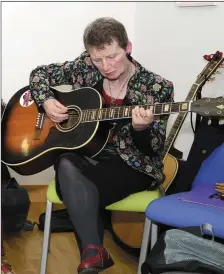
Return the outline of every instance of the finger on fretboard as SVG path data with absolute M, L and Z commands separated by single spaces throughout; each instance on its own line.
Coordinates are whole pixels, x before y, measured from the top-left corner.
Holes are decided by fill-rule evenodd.
M 221 194 L 224 194 L 224 189 L 216 188 L 215 187 L 215 191 Z
M 215 187 L 215 191 L 221 194 L 222 195 L 224 195 L 224 183 L 218 182 L 220 183 L 216 183 Z
M 224 183 L 216 183 L 216 186 L 224 187 Z

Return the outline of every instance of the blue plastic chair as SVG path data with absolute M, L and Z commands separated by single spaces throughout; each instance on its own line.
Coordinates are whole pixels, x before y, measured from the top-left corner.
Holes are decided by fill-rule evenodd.
M 138 270 L 138 274 L 141 274 L 141 264 L 145 261 L 149 248 L 149 242 L 151 250 L 157 240 L 158 232 L 158 228 L 157 224 L 164 224 L 169 226 L 178 228 L 190 226 L 200 226 L 205 223 L 211 224 L 214 230 L 214 235 L 221 238 L 224 238 L 224 210 L 220 208 L 211 207 L 199 204 L 184 202 L 177 198 L 186 194 L 186 192 L 182 192 L 157 199 L 152 201 L 148 206 L 145 213 L 146 217 L 139 262 Z M 193 182 L 191 191 L 193 191 L 197 188 L 211 188 L 211 194 L 215 193 L 215 184 L 218 182 L 224 182 L 224 143 L 218 147 L 210 154 L 208 158 L 204 160 Z

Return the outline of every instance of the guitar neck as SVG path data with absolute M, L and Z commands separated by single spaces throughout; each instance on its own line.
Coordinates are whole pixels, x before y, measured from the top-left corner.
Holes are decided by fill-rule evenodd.
M 213 61 L 212 63 L 208 63 L 204 68 L 200 74 L 199 73 L 198 79 L 192 86 L 186 98 L 186 102 L 194 99 L 195 98 L 198 91 L 206 82 L 215 72 L 224 61 L 224 59 L 220 57 L 218 61 Z M 174 143 L 187 115 L 187 111 L 183 113 L 179 113 L 175 121 L 165 142 L 164 150 L 162 154 L 163 158 L 165 157 L 171 148 Z M 203 73 L 207 71 L 208 72 L 206 76 L 203 76 Z
M 132 110 L 136 107 L 134 106 L 116 106 L 116 107 L 97 109 L 92 109 L 82 110 L 82 117 L 81 121 L 82 123 L 98 121 L 113 120 L 128 118 L 132 118 Z M 186 112 L 190 111 L 190 106 L 191 102 L 188 101 L 186 102 L 187 101 L 183 102 L 160 103 L 152 105 L 139 105 L 139 107 L 143 107 L 145 110 L 149 109 L 153 112 L 154 116 L 163 115 L 168 115 L 173 113 Z
M 176 139 L 179 132 L 184 122 L 187 115 L 187 112 L 183 112 L 185 113 L 179 113 L 171 129 L 167 138 L 166 139 L 163 153 L 162 154 L 163 158 L 164 158 L 171 148 Z M 194 83 L 191 88 L 186 98 L 186 101 L 189 101 L 194 99 L 198 90 L 199 86 L 198 84 Z

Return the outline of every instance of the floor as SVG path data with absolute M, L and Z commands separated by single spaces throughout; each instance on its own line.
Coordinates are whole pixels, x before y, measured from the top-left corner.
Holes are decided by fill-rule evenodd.
M 40 274 L 40 263 L 43 233 L 35 226 L 34 230 L 29 232 L 22 232 L 20 235 L 6 236 L 4 243 L 7 261 L 10 263 L 17 274 Z M 48 269 L 47 274 L 75 274 L 77 267 L 80 263 L 79 259 L 80 257 L 74 234 L 70 232 L 71 233 L 52 233 L 50 253 L 48 259 Z M 115 243 L 111 235 L 108 231 L 105 231 L 105 235 L 104 246 L 107 248 L 115 262 L 115 265 L 101 273 L 113 274 L 117 273 L 122 274 L 137 274 L 137 257 L 134 256 L 127 252 Z M 36 188 L 36 189 L 30 191 L 31 205 L 28 218 L 29 220 L 38 222 L 39 215 L 43 212 L 45 212 L 45 190 Z M 55 209 L 61 208 L 63 206 L 60 206 Z

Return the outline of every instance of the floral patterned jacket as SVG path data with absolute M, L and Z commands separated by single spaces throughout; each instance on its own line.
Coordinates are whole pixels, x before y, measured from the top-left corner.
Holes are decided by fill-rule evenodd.
M 54 98 L 54 93 L 50 90 L 50 86 L 54 86 L 66 84 L 73 85 L 74 88 L 87 87 L 85 86 L 93 87 L 102 80 L 102 76 L 92 63 L 88 52 L 83 52 L 80 56 L 73 61 L 67 61 L 64 63 L 55 63 L 48 65 L 39 66 L 30 73 L 30 89 L 37 106 L 41 106 L 46 99 Z M 131 127 L 131 123 L 124 126 L 113 136 L 113 141 L 118 153 L 128 165 L 154 178 L 159 182 L 163 182 L 163 165 L 161 153 L 163 151 L 166 134 L 167 117 L 160 116 L 160 120 L 155 120 L 144 132 L 147 136 L 147 144 L 152 151 L 151 155 L 146 155 L 138 149 L 133 139 Z M 132 105 L 137 105 L 154 103 L 159 102 L 173 102 L 173 83 L 152 72 L 148 71 L 132 58 L 129 55 L 129 59 L 135 64 L 136 68 L 135 73 L 128 82 L 127 91 L 127 97 Z

